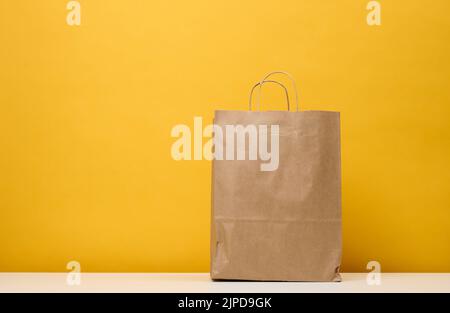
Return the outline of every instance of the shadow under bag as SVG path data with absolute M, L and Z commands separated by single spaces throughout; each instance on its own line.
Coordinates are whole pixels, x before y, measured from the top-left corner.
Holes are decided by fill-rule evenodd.
M 215 111 L 214 151 L 215 157 L 212 164 L 211 261 L 211 279 L 274 281 L 318 281 L 328 282 L 342 280 L 339 273 L 342 252 L 341 225 L 341 172 L 340 149 L 340 112 L 318 111 L 299 111 L 296 91 L 297 111 L 289 111 L 289 96 L 285 87 L 279 82 L 267 79 L 273 74 L 286 74 L 295 83 L 290 75 L 284 72 L 271 72 L 253 87 L 250 97 L 249 111 Z M 288 111 L 258 111 L 251 111 L 251 97 L 256 86 L 260 93 L 262 85 L 269 82 L 276 83 L 285 89 L 288 105 Z

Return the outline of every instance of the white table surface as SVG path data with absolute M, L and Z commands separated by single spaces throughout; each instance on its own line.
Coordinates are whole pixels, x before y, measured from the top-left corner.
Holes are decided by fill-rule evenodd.
M 343 283 L 297 283 L 275 282 L 235 282 L 211 281 L 208 273 L 116 273 L 112 274 L 106 273 L 81 273 L 80 285 L 68 285 L 67 280 L 67 273 L 0 273 L 0 292 L 126 292 L 177 292 L 184 293 L 213 292 L 230 292 L 243 293 L 252 292 L 285 293 L 298 292 L 302 293 L 315 292 L 327 292 L 331 293 L 350 292 L 450 292 L 450 274 L 383 273 L 381 277 L 381 285 L 368 285 L 366 279 L 367 273 L 343 273 Z

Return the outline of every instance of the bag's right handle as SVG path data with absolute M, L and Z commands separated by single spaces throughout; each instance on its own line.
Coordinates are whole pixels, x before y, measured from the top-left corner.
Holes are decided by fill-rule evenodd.
M 261 79 L 258 92 L 258 102 L 257 100 L 258 106 L 258 108 L 260 103 L 261 97 L 261 91 L 262 83 L 267 80 L 270 76 L 277 74 L 282 74 L 286 76 L 291 80 L 295 94 L 296 105 L 296 109 L 297 113 L 299 111 L 298 94 L 298 93 L 295 80 L 291 74 L 287 72 L 283 71 L 274 71 L 269 73 L 262 79 Z

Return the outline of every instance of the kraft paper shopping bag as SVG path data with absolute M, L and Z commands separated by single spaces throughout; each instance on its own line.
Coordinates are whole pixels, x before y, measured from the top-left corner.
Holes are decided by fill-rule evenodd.
M 296 91 L 296 111 L 289 111 L 289 99 L 288 95 L 288 111 L 251 111 L 251 96 L 249 111 L 216 111 L 214 121 L 214 143 L 215 157 L 213 161 L 212 184 L 211 265 L 211 279 L 276 281 L 340 281 L 341 247 L 341 176 L 340 153 L 340 112 L 316 111 L 299 111 Z M 262 79 L 256 86 L 260 92 L 263 83 L 275 82 L 287 90 L 282 83 L 267 80 L 269 76 L 285 72 L 273 72 Z

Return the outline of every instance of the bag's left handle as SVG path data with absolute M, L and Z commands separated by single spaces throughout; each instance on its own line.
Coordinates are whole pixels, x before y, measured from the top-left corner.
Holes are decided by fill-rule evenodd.
M 277 74 L 281 74 L 288 77 L 291 80 L 293 88 L 295 93 L 296 109 L 297 113 L 299 111 L 299 107 L 298 94 L 297 88 L 295 80 L 292 75 L 287 72 L 283 71 L 274 71 L 269 73 L 259 82 L 263 82 L 265 81 L 271 76 Z M 257 102 L 259 107 L 259 104 L 261 100 L 261 90 L 262 84 L 259 85 L 259 86 Z
M 249 98 L 249 111 L 253 110 L 252 109 L 252 100 L 254 89 L 259 86 L 261 87 L 264 83 L 273 83 L 277 84 L 283 88 L 285 92 L 287 104 L 287 109 L 289 112 L 290 108 L 290 104 L 288 91 L 286 87 L 281 83 L 277 81 L 269 80 L 264 80 L 262 81 L 257 83 L 252 87 Z M 258 110 L 260 107 L 259 102 L 258 104 Z

